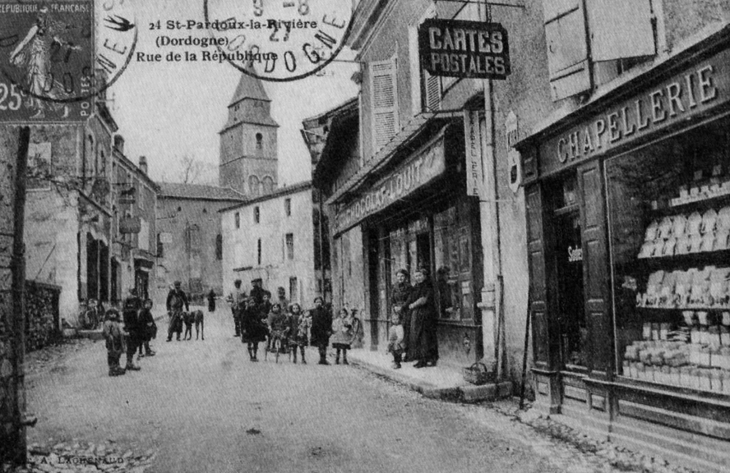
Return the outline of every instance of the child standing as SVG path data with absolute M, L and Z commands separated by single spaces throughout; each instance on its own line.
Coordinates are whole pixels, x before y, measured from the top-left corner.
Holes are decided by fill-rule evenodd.
M 126 350 L 124 336 L 120 320 L 120 313 L 114 308 L 107 310 L 102 332 L 106 341 L 107 357 L 109 372 L 109 376 L 117 376 L 125 374 L 125 370 L 120 366 L 119 361 L 121 356 Z
M 140 323 L 144 330 L 141 344 L 140 342 L 138 358 L 145 356 L 154 356 L 155 352 L 150 347 L 150 341 L 156 337 L 157 328 L 151 310 L 153 306 L 153 303 L 151 299 L 146 299 L 143 308 L 140 312 Z M 143 348 L 145 352 L 143 353 Z
M 297 364 L 297 349 L 300 349 L 302 364 L 306 364 L 305 353 L 305 348 L 308 343 L 308 329 L 311 324 L 311 320 L 303 314 L 300 306 L 297 302 L 290 306 L 290 314 L 288 319 L 289 335 L 289 347 L 293 356 L 293 363 Z
M 401 323 L 401 312 L 394 312 L 391 323 L 392 324 L 389 330 L 389 334 L 388 338 L 389 342 L 388 347 L 388 352 L 393 354 L 394 359 L 393 368 L 396 369 L 401 369 L 401 358 L 405 347 L 404 344 L 404 329 Z
M 332 333 L 333 331 L 332 345 L 336 350 L 336 358 L 335 363 L 340 364 L 340 355 L 342 351 L 343 364 L 348 365 L 349 363 L 347 359 L 347 350 L 351 348 L 352 334 L 352 319 L 347 309 L 343 308 L 335 318 L 332 323 Z

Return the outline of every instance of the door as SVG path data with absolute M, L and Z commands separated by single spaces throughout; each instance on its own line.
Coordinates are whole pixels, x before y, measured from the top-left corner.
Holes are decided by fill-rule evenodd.
M 380 310 L 380 273 L 379 269 L 380 265 L 380 255 L 377 230 L 370 230 L 367 235 L 368 261 L 369 290 L 370 312 L 370 328 L 371 350 L 377 350 L 379 338 L 378 335 L 378 322 Z

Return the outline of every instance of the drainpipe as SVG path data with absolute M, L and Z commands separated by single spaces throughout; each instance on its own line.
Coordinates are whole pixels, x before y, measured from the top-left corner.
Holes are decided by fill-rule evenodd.
M 486 195 L 480 199 L 480 213 L 483 224 L 481 238 L 484 251 L 484 287 L 482 291 L 482 302 L 479 306 L 483 312 L 483 338 L 485 343 L 492 343 L 493 352 L 484 354 L 487 359 L 493 356 L 497 369 L 497 380 L 502 379 L 504 375 L 504 329 L 503 306 L 503 286 L 499 210 L 498 206 L 499 198 L 497 183 L 497 163 L 495 157 L 495 116 L 492 80 L 486 79 L 483 82 L 484 95 L 485 123 L 483 138 L 483 146 L 482 163 L 484 174 Z M 485 1 L 484 16 L 485 20 L 489 22 L 489 1 Z

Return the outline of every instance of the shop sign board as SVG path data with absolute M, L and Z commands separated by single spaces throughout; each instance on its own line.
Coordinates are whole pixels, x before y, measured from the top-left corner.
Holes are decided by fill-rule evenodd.
M 421 67 L 432 75 L 465 78 L 495 79 L 504 80 L 511 72 L 507 30 L 501 24 L 458 20 L 428 19 L 419 26 L 419 48 Z
M 540 146 L 541 174 L 547 175 L 579 162 L 598 156 L 655 132 L 679 125 L 690 118 L 706 114 L 710 110 L 728 102 L 730 98 L 730 50 L 723 51 L 691 68 L 664 81 L 637 96 L 606 108 L 591 120 L 572 127 L 555 137 L 546 141 Z
M 444 173 L 446 166 L 445 161 L 444 138 L 442 134 L 438 139 L 432 141 L 366 191 L 359 197 L 340 208 L 336 215 L 334 229 L 337 234 L 355 225 L 367 217 L 384 209 L 388 206 L 411 194 Z
M 126 217 L 119 220 L 119 232 L 123 234 L 136 234 L 140 233 L 141 229 L 141 219 L 138 217 Z
M 485 177 L 482 158 L 482 136 L 480 124 L 480 112 L 477 110 L 464 110 L 465 141 L 466 173 L 466 185 L 467 195 L 485 198 Z

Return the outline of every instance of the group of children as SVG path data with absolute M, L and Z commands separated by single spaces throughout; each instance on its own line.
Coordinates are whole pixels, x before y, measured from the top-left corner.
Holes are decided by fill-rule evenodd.
M 357 310 L 350 312 L 343 308 L 334 319 L 329 309 L 324 306 L 322 297 L 317 297 L 314 301 L 315 308 L 304 313 L 298 303 L 290 304 L 287 311 L 278 303 L 272 304 L 269 314 L 263 314 L 253 298 L 247 299 L 241 317 L 242 341 L 247 344 L 250 361 L 258 362 L 258 343 L 267 342 L 266 349 L 291 354 L 293 362 L 297 363 L 298 354 L 301 354 L 301 363 L 306 364 L 305 346 L 311 345 L 318 347 L 320 357 L 319 364 L 328 365 L 326 358 L 327 351 L 330 341 L 336 352 L 335 362 L 339 365 L 341 355 L 343 364 L 348 364 L 347 353 L 360 332 L 360 323 L 356 316 Z
M 139 350 L 139 358 L 146 356 L 154 356 L 155 352 L 151 350 L 149 343 L 156 336 L 157 328 L 151 311 L 153 303 L 148 298 L 143 304 L 139 303 L 139 299 L 129 298 L 124 305 L 124 321 L 123 325 L 118 309 L 111 308 L 106 311 L 102 332 L 106 343 L 108 372 L 111 377 L 123 375 L 128 371 L 136 371 L 141 369 L 133 363 L 135 353 Z M 120 357 L 126 353 L 126 368 L 120 366 Z

